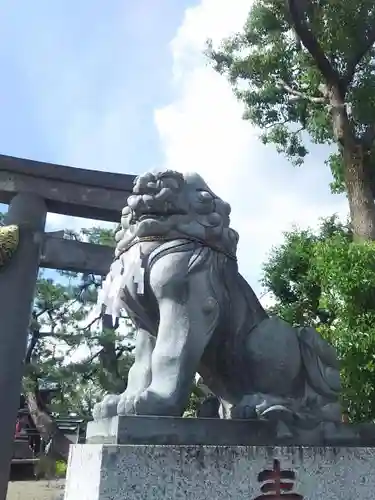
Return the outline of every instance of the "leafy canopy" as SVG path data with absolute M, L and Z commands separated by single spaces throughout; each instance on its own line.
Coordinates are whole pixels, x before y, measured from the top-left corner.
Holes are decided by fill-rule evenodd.
M 356 137 L 364 143 L 369 155 L 373 155 L 375 103 L 375 7 L 373 0 L 300 0 L 291 3 L 281 0 L 257 0 L 251 10 L 242 32 L 224 41 L 218 51 L 209 43 L 208 54 L 216 70 L 226 75 L 233 86 L 235 94 L 245 105 L 244 117 L 263 130 L 262 139 L 264 143 L 274 143 L 278 151 L 283 153 L 296 165 L 301 164 L 308 153 L 306 142 L 307 136 L 316 144 L 332 144 L 335 140 L 328 96 L 326 94 L 326 82 L 312 55 L 304 48 L 295 32 L 287 4 L 294 3 L 303 11 L 307 25 L 317 40 L 323 53 L 341 79 L 342 86 L 347 88 L 345 99 L 350 122 Z M 343 191 L 343 183 L 341 155 L 334 153 L 328 159 L 335 181 L 332 185 L 334 191 Z
M 314 325 L 323 336 L 336 347 L 342 365 L 343 405 L 353 421 L 367 421 L 375 419 L 375 242 L 360 243 L 353 241 L 353 236 L 348 226 L 338 222 L 335 217 L 323 220 L 317 232 L 296 229 L 285 234 L 285 241 L 281 246 L 274 248 L 268 261 L 264 266 L 263 286 L 275 297 L 275 305 L 271 308 L 271 312 L 277 314 L 294 325 Z

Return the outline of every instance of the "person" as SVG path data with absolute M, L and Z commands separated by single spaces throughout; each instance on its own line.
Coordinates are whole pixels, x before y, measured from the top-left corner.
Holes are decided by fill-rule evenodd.
M 15 436 L 14 436 L 15 438 L 19 437 L 21 430 L 21 423 L 19 418 L 18 417 L 16 421 L 15 432 Z
M 26 434 L 27 433 L 27 429 L 29 425 L 28 416 L 24 414 L 20 414 L 17 418 L 15 430 L 15 438 L 19 438 Z
M 29 447 L 36 455 L 40 453 L 41 447 L 41 438 L 31 417 L 29 413 L 24 410 L 21 410 L 18 415 L 16 423 L 15 432 L 15 438 L 18 439 L 23 437 L 27 438 Z

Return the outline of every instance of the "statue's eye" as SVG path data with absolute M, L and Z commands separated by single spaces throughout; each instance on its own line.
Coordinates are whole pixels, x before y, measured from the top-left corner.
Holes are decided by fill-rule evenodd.
M 212 197 L 211 194 L 206 191 L 200 191 L 198 197 L 199 201 L 204 202 L 212 201 Z
M 158 183 L 156 182 L 152 182 L 152 181 L 147 183 L 147 188 L 150 190 L 154 191 L 158 189 Z

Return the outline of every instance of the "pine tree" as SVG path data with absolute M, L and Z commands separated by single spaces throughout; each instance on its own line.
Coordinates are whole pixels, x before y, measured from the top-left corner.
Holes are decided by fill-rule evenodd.
M 48 278 L 46 271 L 41 270 L 38 278 L 29 330 L 29 335 L 25 363 L 24 390 L 29 410 L 37 429 L 45 441 L 50 442 L 50 448 L 55 456 L 66 460 L 68 456 L 69 442 L 59 430 L 53 415 L 64 415 L 75 413 L 89 419 L 94 405 L 102 397 L 104 392 L 122 392 L 126 386 L 127 374 L 132 362 L 131 322 L 125 319 L 125 329 L 130 336 L 120 332 L 121 328 L 115 328 L 99 315 L 91 314 L 97 298 L 97 290 L 101 285 L 103 277 L 99 276 L 61 271 L 56 272 L 56 278 Z M 114 231 L 95 227 L 90 229 L 84 229 L 79 232 L 66 231 L 66 237 L 97 244 L 114 245 Z M 57 387 L 49 404 L 44 401 L 39 390 L 42 385 Z

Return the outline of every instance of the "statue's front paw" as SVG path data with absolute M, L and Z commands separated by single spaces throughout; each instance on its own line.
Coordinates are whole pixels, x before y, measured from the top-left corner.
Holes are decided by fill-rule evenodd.
M 93 411 L 93 416 L 94 420 L 98 420 L 106 418 L 110 418 L 117 415 L 117 406 L 120 399 L 120 395 L 114 394 L 109 394 L 104 397 L 102 401 L 96 404 L 95 405 Z
M 147 389 L 138 396 L 134 402 L 135 412 L 138 415 L 172 416 L 176 416 L 177 417 L 182 416 L 183 411 L 183 407 L 177 403 L 173 397 L 165 397 L 149 389 Z
M 140 394 L 130 395 L 125 393 L 120 396 L 117 405 L 116 414 L 121 415 L 145 415 L 168 416 L 181 416 L 183 408 L 176 404 L 173 398 L 162 396 L 149 389 L 147 389 Z
M 136 396 L 130 396 L 125 393 L 124 393 L 120 398 L 117 405 L 117 414 L 120 415 L 134 415 L 136 414 L 135 407 L 135 400 Z

